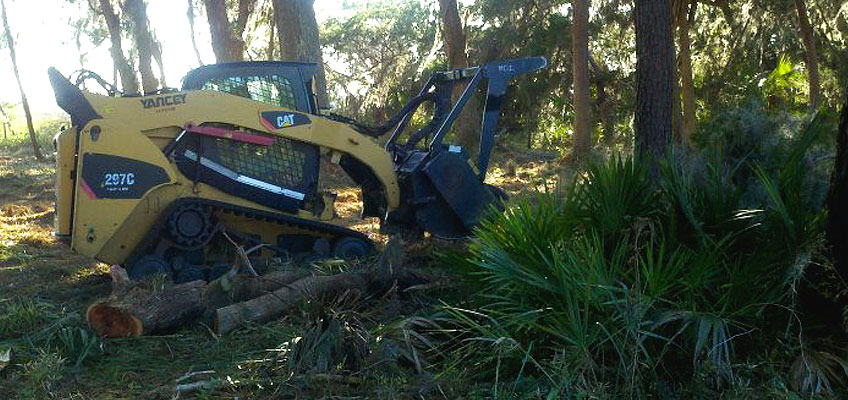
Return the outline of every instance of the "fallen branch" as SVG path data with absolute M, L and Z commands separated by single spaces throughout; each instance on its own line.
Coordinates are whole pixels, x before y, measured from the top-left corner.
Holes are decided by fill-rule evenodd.
M 431 280 L 428 276 L 403 267 L 404 252 L 400 238 L 392 238 L 380 258 L 368 269 L 327 276 L 313 276 L 305 271 L 276 272 L 261 276 L 238 274 L 238 260 L 225 275 L 213 282 L 196 281 L 167 287 L 156 288 L 146 283 L 129 281 L 125 270 L 116 266 L 112 267 L 113 292 L 108 299 L 91 305 L 87 310 L 86 319 L 99 335 L 105 337 L 119 337 L 136 336 L 171 330 L 201 318 L 214 321 L 214 330 L 216 334 L 226 333 L 246 324 L 267 322 L 284 314 L 302 302 L 354 292 L 374 297 L 414 290 L 425 289 Z M 244 250 L 237 246 L 242 263 L 250 270 L 247 254 L 257 249 Z
M 190 393 L 202 390 L 210 390 L 218 388 L 221 384 L 221 380 L 209 380 L 207 381 L 201 381 L 193 382 L 185 384 L 179 384 L 175 386 L 175 391 L 178 396 L 182 394 Z
M 227 275 L 208 284 L 203 281 L 196 281 L 163 288 L 152 288 L 146 284 L 129 281 L 123 268 L 113 266 L 111 274 L 113 278 L 113 292 L 108 299 L 92 304 L 86 312 L 86 319 L 91 327 L 102 337 L 121 337 L 136 336 L 169 330 L 189 323 L 203 316 L 211 317 L 216 309 L 234 303 L 257 297 L 275 290 L 308 275 L 307 271 L 287 271 L 275 272 L 262 276 L 237 275 L 233 276 Z
M 216 310 L 214 328 L 217 334 L 226 333 L 246 324 L 267 322 L 284 314 L 303 301 L 355 291 L 372 296 L 380 296 L 397 289 L 401 290 L 428 282 L 422 275 L 403 268 L 404 253 L 402 240 L 398 237 L 391 237 L 384 251 L 373 266 L 366 270 L 349 272 L 328 276 L 310 276 L 282 287 L 275 291 L 247 301 L 232 304 Z
M 292 308 L 305 298 L 317 298 L 329 294 L 336 294 L 351 290 L 366 290 L 368 281 L 359 273 L 343 273 L 329 276 L 313 276 L 307 277 L 285 286 L 275 291 L 256 298 L 217 309 L 215 313 L 215 319 L 214 330 L 219 334 L 229 332 L 249 322 L 256 323 L 266 322 L 284 313 Z
M 211 375 L 215 374 L 215 370 L 206 370 L 202 371 L 198 371 L 186 373 L 186 374 L 175 380 L 175 384 L 192 378 L 198 376 Z

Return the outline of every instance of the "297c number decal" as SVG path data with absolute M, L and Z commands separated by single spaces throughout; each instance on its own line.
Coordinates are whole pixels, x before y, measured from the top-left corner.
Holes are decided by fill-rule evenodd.
M 135 184 L 135 174 L 131 172 L 127 173 L 108 173 L 104 174 L 104 186 L 108 187 L 123 186 L 130 186 Z

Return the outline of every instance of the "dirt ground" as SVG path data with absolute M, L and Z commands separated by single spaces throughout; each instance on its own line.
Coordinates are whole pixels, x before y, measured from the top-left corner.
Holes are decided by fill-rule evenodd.
M 355 301 L 337 300 L 329 305 L 306 305 L 299 313 L 268 324 L 245 328 L 221 337 L 204 325 L 188 327 L 172 334 L 128 339 L 104 340 L 94 337 L 81 318 L 86 306 L 110 293 L 108 266 L 75 253 L 52 238 L 54 167 L 49 163 L 40 164 L 27 157 L 9 154 L 0 149 L 0 398 L 74 398 L 79 399 L 174 398 L 176 385 L 199 381 L 212 383 L 190 395 L 199 398 L 418 398 L 454 398 L 455 384 L 423 371 L 417 354 L 412 362 L 398 362 L 400 356 L 392 357 L 394 367 L 365 368 L 361 365 L 351 374 L 339 375 L 293 364 L 291 355 L 286 362 L 279 354 L 319 333 L 319 339 L 345 314 L 345 322 L 336 334 L 346 343 L 353 337 L 377 338 L 372 342 L 393 343 L 388 338 L 397 337 L 397 347 L 415 350 L 416 344 L 410 342 L 409 327 L 440 298 L 451 294 L 437 291 L 420 297 L 385 300 L 365 312 Z M 510 162 L 493 166 L 489 181 L 504 188 L 511 195 L 519 198 L 532 190 L 555 190 L 558 173 L 546 157 L 509 154 Z M 358 190 L 346 186 L 338 171 L 323 171 L 332 183 L 328 187 L 337 194 L 336 207 L 341 223 L 364 232 L 377 242 L 384 242 L 377 219 L 358 220 L 361 204 Z M 441 244 L 429 242 L 412 245 L 408 251 L 420 260 L 431 260 Z M 349 321 L 388 321 L 401 321 L 393 324 L 357 324 Z M 355 357 L 337 356 L 333 346 L 326 353 L 347 363 Z M 395 326 L 398 331 L 385 330 L 375 337 L 375 326 Z M 304 356 L 300 362 L 327 362 Z

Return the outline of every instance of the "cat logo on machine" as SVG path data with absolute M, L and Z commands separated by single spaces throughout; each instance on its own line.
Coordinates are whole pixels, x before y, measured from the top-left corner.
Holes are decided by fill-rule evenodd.
M 270 130 L 275 130 L 310 124 L 311 120 L 304 114 L 294 112 L 278 111 L 266 111 L 261 113 L 261 122 Z
M 284 114 L 286 115 L 281 115 L 277 117 L 277 122 L 276 126 L 281 127 L 288 127 L 294 125 L 294 114 Z

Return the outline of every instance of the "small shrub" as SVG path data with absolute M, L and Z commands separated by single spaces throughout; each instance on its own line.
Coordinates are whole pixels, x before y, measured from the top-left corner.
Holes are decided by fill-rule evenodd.
M 561 197 L 539 195 L 534 202 L 522 202 L 482 223 L 459 272 L 477 284 L 477 290 L 462 307 L 446 307 L 462 338 L 449 344 L 454 365 L 474 366 L 477 373 L 497 384 L 529 374 L 568 396 L 580 393 L 610 397 L 646 397 L 650 394 L 694 392 L 709 397 L 722 390 L 741 387 L 742 366 L 776 351 L 788 354 L 783 347 L 773 345 L 778 337 L 790 344 L 800 344 L 805 336 L 794 295 L 808 265 L 822 258 L 822 202 L 805 188 L 818 185 L 824 176 L 810 173 L 808 155 L 826 128 L 815 121 L 793 136 L 781 139 L 780 158 L 763 164 L 747 158 L 753 154 L 739 146 L 728 153 L 720 146 L 701 153 L 672 156 L 665 162 L 658 185 L 649 181 L 644 168 L 630 158 L 589 167 L 584 179 Z M 805 393 L 832 394 L 837 380 L 834 373 L 793 372 L 816 380 L 796 387 Z M 797 371 L 835 371 L 842 365 L 835 357 L 822 358 L 819 369 L 796 363 Z M 778 152 L 759 143 L 761 155 Z M 745 197 L 753 191 L 763 195 Z
M 95 358 L 101 354 L 103 344 L 99 337 L 90 331 L 81 327 L 62 327 L 56 334 L 59 347 L 65 358 L 74 363 L 74 367 L 78 369 L 86 359 Z
M 20 300 L 10 301 L 4 304 L 0 303 L 0 340 L 16 338 L 35 331 L 48 321 L 55 318 L 55 316 L 46 304 L 29 299 Z
M 802 347 L 800 353 L 792 363 L 790 371 L 791 383 L 794 389 L 805 394 L 815 396 L 832 393 L 836 387 L 843 387 L 848 381 L 848 359 L 838 354 L 838 350 L 816 350 Z
M 56 397 L 55 390 L 56 383 L 63 378 L 65 370 L 65 359 L 57 353 L 42 349 L 40 349 L 35 357 L 31 360 L 24 364 L 21 379 L 20 394 L 25 398 L 39 398 Z

